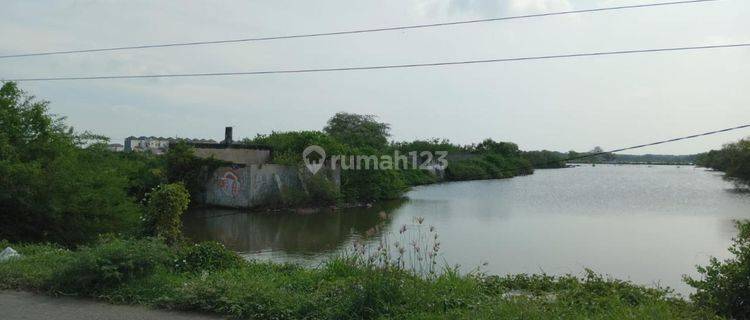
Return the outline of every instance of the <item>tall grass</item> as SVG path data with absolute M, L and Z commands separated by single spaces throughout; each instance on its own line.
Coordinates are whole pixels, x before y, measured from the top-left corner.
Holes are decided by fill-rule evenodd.
M 118 303 L 142 304 L 160 308 L 209 312 L 244 319 L 457 319 L 564 319 L 708 319 L 711 314 L 671 295 L 668 289 L 642 287 L 625 281 L 610 279 L 589 272 L 582 277 L 537 275 L 491 276 L 476 272 L 461 274 L 454 268 L 438 268 L 439 234 L 419 218 L 395 232 L 368 244 L 352 245 L 353 254 L 333 259 L 317 268 L 305 268 L 295 265 L 239 260 L 235 254 L 218 245 L 166 247 L 160 239 L 105 239 L 90 247 L 68 250 L 46 245 L 14 245 L 24 257 L 0 263 L 0 288 L 32 290 L 52 294 L 73 294 Z

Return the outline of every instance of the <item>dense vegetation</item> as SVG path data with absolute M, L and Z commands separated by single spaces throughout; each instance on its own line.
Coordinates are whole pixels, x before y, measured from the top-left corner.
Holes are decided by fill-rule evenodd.
M 145 167 L 149 161 L 135 161 L 139 156 L 125 157 L 114 155 L 99 145 L 83 148 L 86 136 L 77 135 L 59 119 L 54 118 L 47 113 L 47 102 L 36 100 L 22 91 L 13 83 L 5 83 L 0 90 L 0 235 L 8 240 L 47 241 L 70 245 L 92 240 L 97 234 L 109 232 L 132 232 L 140 216 L 139 207 L 132 195 L 147 190 L 146 185 L 151 178 Z M 138 178 L 143 172 L 147 175 Z
M 184 144 L 179 144 L 164 157 L 145 153 L 110 152 L 106 147 L 107 139 L 86 133 L 77 133 L 60 118 L 52 117 L 47 110 L 48 102 L 38 100 L 19 89 L 15 83 L 9 82 L 0 87 L 0 238 L 13 241 L 30 241 L 49 242 L 72 246 L 93 241 L 99 234 L 110 233 L 133 235 L 144 232 L 139 220 L 149 212 L 143 202 L 149 193 L 162 183 L 181 182 L 194 198 L 201 193 L 205 179 L 212 166 L 219 166 L 221 162 L 193 157 L 191 149 Z
M 698 279 L 686 277 L 685 281 L 698 290 L 690 297 L 698 306 L 713 310 L 718 314 L 733 319 L 750 319 L 750 262 L 750 221 L 736 223 L 739 233 L 729 250 L 735 257 L 721 261 L 715 258 L 711 259 L 709 265 L 697 268 L 702 277 Z
M 750 185 L 750 140 L 743 139 L 737 142 L 725 144 L 721 150 L 712 150 L 708 152 L 697 155 L 696 160 L 696 164 L 709 168 L 725 172 L 727 178 L 735 181 L 746 186 Z
M 479 319 L 538 319 L 561 318 L 596 319 L 706 319 L 712 317 L 710 313 L 678 298 L 671 298 L 668 290 L 648 288 L 617 280 L 608 279 L 589 272 L 582 277 L 568 276 L 556 277 L 543 275 L 489 276 L 478 272 L 462 275 L 452 268 L 446 268 L 434 275 L 423 276 L 400 264 L 376 265 L 353 256 L 338 258 L 312 269 L 267 262 L 245 261 L 218 244 L 204 243 L 197 245 L 168 246 L 155 238 L 133 239 L 104 238 L 96 243 L 74 251 L 47 245 L 26 245 L 16 246 L 24 257 L 0 264 L 0 288 L 29 290 L 48 293 L 92 297 L 115 303 L 145 304 L 160 308 L 203 311 L 247 319 L 355 319 L 396 318 L 419 319 L 454 318 Z
M 378 121 L 374 116 L 339 113 L 330 119 L 323 131 L 306 131 L 276 132 L 266 135 L 259 135 L 251 139 L 245 139 L 244 143 L 268 145 L 274 149 L 274 162 L 291 165 L 302 163 L 302 152 L 307 146 L 316 145 L 323 147 L 328 155 L 373 155 L 379 158 L 383 156 L 393 156 L 397 152 L 408 157 L 409 163 L 413 164 L 411 152 L 417 153 L 417 163 L 429 165 L 438 164 L 436 152 L 443 151 L 448 152 L 448 165 L 444 173 L 432 172 L 411 166 L 383 170 L 363 169 L 342 171 L 341 200 L 348 202 L 365 202 L 398 198 L 411 186 L 434 183 L 440 181 L 450 181 L 505 178 L 532 173 L 534 165 L 530 159 L 539 160 L 540 167 L 548 168 L 565 166 L 560 159 L 549 152 L 521 152 L 516 144 L 508 142 L 498 142 L 488 139 L 478 144 L 463 146 L 453 144 L 446 140 L 435 139 L 406 142 L 388 142 L 390 125 Z M 433 158 L 423 156 L 421 152 L 432 152 Z

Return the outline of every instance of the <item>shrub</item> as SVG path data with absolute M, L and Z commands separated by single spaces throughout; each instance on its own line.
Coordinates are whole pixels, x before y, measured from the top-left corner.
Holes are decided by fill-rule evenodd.
M 168 243 L 174 243 L 180 238 L 181 232 L 181 215 L 188 207 L 190 199 L 190 195 L 183 185 L 179 183 L 172 183 L 174 184 L 161 185 L 151 192 L 149 196 L 145 219 L 147 233 L 153 236 L 164 237 Z
M 464 180 L 473 180 L 486 179 L 490 178 L 489 174 L 486 171 L 479 163 L 478 161 L 472 160 L 462 160 L 453 162 L 446 168 L 446 175 L 449 180 L 453 180 L 457 181 Z
M 20 89 L 11 81 L 0 86 L 0 235 L 12 241 L 50 241 L 70 246 L 93 241 L 99 233 L 135 231 L 138 224 L 139 208 L 128 193 L 129 185 L 127 172 L 120 170 L 117 157 L 112 157 L 110 151 L 99 148 L 83 148 L 80 137 L 60 119 L 48 113 L 48 102 L 37 100 Z
M 178 251 L 175 261 L 175 269 L 178 271 L 190 272 L 211 271 L 222 270 L 239 266 L 245 261 L 241 257 L 234 252 L 225 248 L 224 245 L 214 241 L 208 241 L 185 246 Z
M 739 233 L 737 237 L 733 239 L 733 245 L 728 249 L 735 257 L 721 261 L 712 257 L 708 266 L 700 266 L 696 268 L 701 275 L 701 279 L 695 279 L 686 276 L 684 280 L 698 291 L 690 296 L 697 305 L 709 308 L 720 315 L 737 319 L 750 319 L 750 221 L 737 222 Z
M 340 199 L 340 194 L 334 182 L 329 179 L 324 173 L 326 171 L 313 175 L 305 181 L 307 191 L 312 202 L 316 205 L 329 205 L 334 204 Z
M 341 175 L 341 186 L 343 197 L 348 201 L 371 201 L 392 199 L 396 199 L 401 197 L 408 187 L 397 170 L 342 170 Z
M 194 155 L 194 148 L 185 142 L 181 141 L 171 145 L 165 157 L 166 167 L 166 177 L 168 182 L 173 183 L 182 183 L 194 200 L 201 199 L 205 191 L 206 182 L 215 169 L 224 165 L 228 165 L 227 162 L 210 157 L 208 158 L 200 158 Z
M 416 169 L 410 169 L 406 170 L 401 170 L 399 171 L 402 177 L 406 184 L 410 186 L 421 185 L 436 183 L 438 180 L 437 176 L 429 171 Z
M 60 267 L 59 273 L 52 277 L 47 285 L 51 291 L 59 293 L 91 294 L 120 285 L 128 281 L 151 274 L 157 266 L 167 266 L 173 259 L 172 251 L 161 241 L 151 238 L 147 239 L 133 240 L 110 238 L 103 238 L 93 246 L 81 247 L 72 254 L 72 260 Z

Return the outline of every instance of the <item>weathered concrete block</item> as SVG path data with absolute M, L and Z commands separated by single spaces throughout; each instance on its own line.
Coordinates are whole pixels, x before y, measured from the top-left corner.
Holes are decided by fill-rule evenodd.
M 305 192 L 303 180 L 310 176 L 306 169 L 297 167 L 273 164 L 266 164 L 262 165 L 250 165 L 243 167 L 221 167 L 215 170 L 209 179 L 206 186 L 205 202 L 209 205 L 238 208 L 247 208 L 278 203 L 285 192 L 294 191 Z M 340 171 L 327 170 L 318 174 L 326 174 L 333 181 L 337 188 L 340 186 Z

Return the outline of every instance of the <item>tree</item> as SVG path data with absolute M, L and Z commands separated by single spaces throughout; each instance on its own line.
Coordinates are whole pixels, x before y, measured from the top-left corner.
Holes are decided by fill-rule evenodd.
M 498 154 L 509 157 L 512 157 L 520 155 L 519 148 L 517 144 L 509 142 L 497 142 L 491 139 L 486 139 L 475 147 L 476 151 L 480 153 L 489 153 Z
M 101 233 L 134 231 L 140 213 L 138 206 L 128 193 L 129 183 L 128 177 L 120 170 L 110 152 L 99 147 L 81 148 L 75 143 L 82 140 L 61 119 L 50 116 L 47 109 L 48 102 L 38 100 L 22 91 L 14 82 L 7 82 L 0 89 L 0 237 L 13 241 L 49 241 L 72 245 L 92 240 Z
M 696 292 L 691 294 L 691 298 L 698 306 L 708 308 L 720 315 L 732 319 L 746 319 L 750 318 L 750 279 L 750 221 L 741 221 L 736 223 L 739 232 L 728 251 L 734 256 L 722 261 L 712 256 L 708 265 L 696 267 L 701 277 L 697 279 L 687 276 L 683 277 L 687 284 L 695 288 Z
M 388 124 L 376 121 L 375 115 L 363 115 L 339 112 L 329 119 L 324 131 L 330 136 L 343 143 L 353 147 L 361 147 L 372 148 L 380 150 L 387 146 L 390 128 Z
M 173 183 L 171 184 L 161 185 L 154 189 L 149 195 L 145 219 L 146 228 L 148 235 L 163 237 L 168 244 L 173 244 L 180 240 L 182 223 L 181 216 L 187 209 L 190 202 L 190 196 L 187 189 L 180 183 Z

